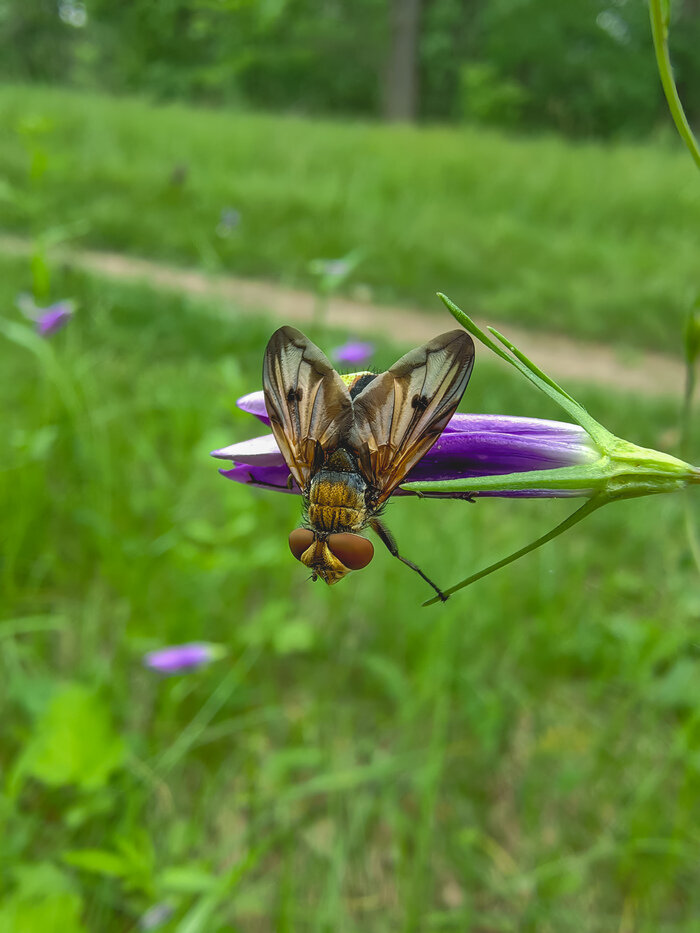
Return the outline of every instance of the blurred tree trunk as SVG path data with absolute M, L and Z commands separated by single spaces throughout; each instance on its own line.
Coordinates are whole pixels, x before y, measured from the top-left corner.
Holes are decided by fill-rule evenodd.
M 390 49 L 384 79 L 384 117 L 388 120 L 414 120 L 416 115 L 418 100 L 418 44 L 420 17 L 422 0 L 389 0 L 390 32 Z

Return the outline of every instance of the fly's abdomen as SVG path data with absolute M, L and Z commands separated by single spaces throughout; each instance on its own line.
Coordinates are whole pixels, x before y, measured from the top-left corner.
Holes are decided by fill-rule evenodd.
M 310 486 L 307 511 L 309 524 L 320 531 L 327 532 L 357 531 L 365 525 L 367 516 L 365 505 L 365 482 L 359 474 L 322 470 L 313 478 Z

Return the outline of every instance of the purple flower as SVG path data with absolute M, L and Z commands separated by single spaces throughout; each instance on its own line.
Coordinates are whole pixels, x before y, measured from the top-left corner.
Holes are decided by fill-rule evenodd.
M 436 443 L 409 474 L 406 481 L 430 482 L 553 469 L 594 462 L 600 456 L 588 434 L 578 425 L 564 422 L 509 416 L 478 414 L 455 414 Z M 289 471 L 272 433 L 213 451 L 212 456 L 233 462 L 233 468 L 219 470 L 224 476 L 237 482 L 299 494 L 299 488 L 292 482 L 288 485 Z M 589 495 L 589 490 L 578 488 L 574 490 L 549 489 L 482 491 L 479 496 L 552 497 Z M 269 424 L 262 392 L 254 392 L 239 399 L 237 406 Z M 432 496 L 451 498 L 455 493 L 426 493 Z M 395 495 L 407 495 L 405 491 L 398 489 Z
M 332 357 L 335 362 L 356 366 L 361 366 L 366 365 L 373 355 L 375 349 L 373 344 L 369 342 L 357 341 L 349 341 L 344 344 L 335 348 L 332 352 Z
M 144 665 L 152 670 L 167 674 L 173 674 L 182 673 L 194 670 L 223 656 L 224 651 L 221 646 L 208 643 L 188 643 L 180 645 L 171 646 L 147 653 L 143 659 Z
M 325 276 L 331 278 L 340 278 L 344 277 L 351 271 L 352 265 L 347 259 L 335 259 L 325 260 L 321 259 L 313 260 L 310 264 L 311 271 L 318 275 Z
M 45 337 L 51 336 L 65 326 L 75 312 L 75 305 L 73 301 L 66 299 L 56 302 L 44 308 L 37 306 L 31 295 L 22 292 L 16 299 L 17 306 L 24 316 L 35 323 L 36 329 L 38 334 Z
M 222 238 L 226 238 L 239 226 L 241 219 L 241 215 L 239 211 L 230 207 L 222 209 L 216 231 L 217 235 Z
M 161 903 L 155 905 L 146 911 L 140 918 L 139 925 L 142 930 L 153 930 L 165 924 L 174 915 L 174 910 L 172 906 L 166 903 Z

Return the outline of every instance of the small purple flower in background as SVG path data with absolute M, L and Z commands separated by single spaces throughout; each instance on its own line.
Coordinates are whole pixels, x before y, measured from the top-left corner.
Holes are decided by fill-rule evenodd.
M 313 269 L 317 274 L 334 278 L 341 278 L 346 276 L 351 270 L 351 265 L 349 261 L 345 259 L 333 259 L 329 260 L 316 260 L 312 262 Z
M 308 267 L 312 275 L 316 277 L 318 289 L 325 294 L 330 294 L 336 291 L 349 277 L 362 260 L 364 256 L 364 251 L 355 249 L 342 257 L 330 259 L 318 258 L 311 260 Z
M 37 319 L 37 331 L 42 336 L 50 336 L 65 326 L 72 316 L 74 312 L 73 302 L 68 301 L 61 301 L 47 307 Z
M 239 211 L 230 207 L 221 210 L 219 222 L 216 228 L 216 232 L 219 237 L 224 238 L 229 237 L 234 230 L 239 226 L 241 219 L 241 215 Z
M 155 905 L 146 911 L 141 917 L 139 921 L 139 927 L 143 930 L 147 931 L 156 929 L 166 923 L 174 915 L 174 910 L 172 906 L 166 903 Z
M 333 349 L 331 355 L 333 360 L 338 363 L 356 366 L 362 366 L 367 364 L 374 354 L 375 348 L 373 344 L 369 342 L 359 341 L 349 341 L 344 344 Z
M 165 674 L 173 674 L 189 672 L 220 658 L 225 655 L 225 650 L 222 646 L 209 643 L 186 643 L 181 645 L 171 646 L 153 651 L 146 654 L 143 659 L 144 665 L 152 670 Z
M 34 322 L 39 335 L 45 337 L 51 336 L 66 325 L 75 312 L 75 303 L 68 299 L 61 300 L 43 308 L 37 305 L 31 295 L 24 293 L 17 296 L 16 303 L 17 307 L 26 318 Z
M 455 414 L 436 443 L 408 475 L 406 481 L 434 482 L 553 469 L 594 462 L 598 453 L 588 434 L 578 424 L 512 416 L 477 414 Z M 233 462 L 233 468 L 220 470 L 223 476 L 234 481 L 294 493 L 301 492 L 295 484 L 287 485 L 289 471 L 273 435 L 268 434 L 213 451 L 212 456 Z M 475 493 L 481 496 L 530 497 L 587 496 L 591 491 L 582 484 L 576 489 L 508 489 Z M 242 397 L 237 402 L 238 407 L 269 425 L 262 390 Z M 425 493 L 425 495 L 443 498 L 461 498 L 465 493 Z M 395 494 L 399 496 L 408 494 L 399 488 Z

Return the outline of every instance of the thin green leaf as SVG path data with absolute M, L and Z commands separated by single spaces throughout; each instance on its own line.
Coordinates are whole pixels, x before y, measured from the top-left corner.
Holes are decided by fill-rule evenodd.
M 495 329 L 489 328 L 515 355 L 515 357 L 507 353 L 500 347 L 443 293 L 437 293 L 458 322 L 469 332 L 506 362 L 515 368 L 539 389 L 560 406 L 597 441 L 609 438 L 610 434 L 588 414 L 586 410 L 544 373 Z

